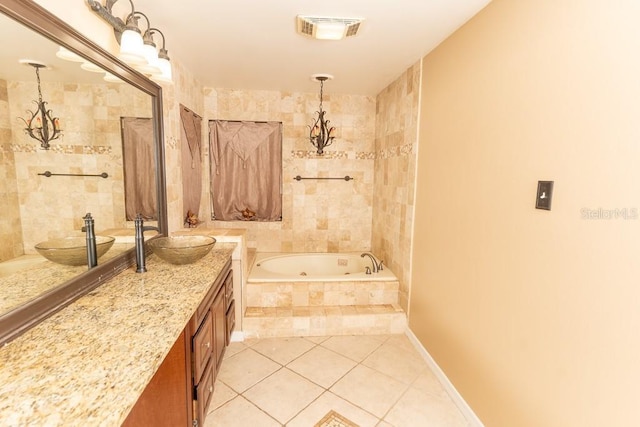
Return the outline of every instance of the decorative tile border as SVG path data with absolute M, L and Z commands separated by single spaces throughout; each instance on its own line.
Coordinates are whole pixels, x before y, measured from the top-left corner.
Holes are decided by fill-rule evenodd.
M 374 152 L 357 152 L 356 155 L 356 159 L 359 160 L 375 160 L 376 156 L 376 153 Z
M 395 157 L 407 156 L 412 154 L 413 150 L 413 144 L 403 144 L 405 145 L 396 146 L 381 150 L 377 154 L 377 158 L 384 159 Z
M 312 159 L 319 160 L 342 159 L 348 159 L 349 157 L 348 152 L 344 151 L 326 151 L 323 156 L 319 156 L 316 151 L 310 150 L 291 150 L 291 157 L 295 159 Z
M 413 144 L 409 143 L 403 145 L 392 147 L 374 152 L 354 152 L 338 151 L 327 151 L 324 155 L 320 156 L 313 150 L 291 150 L 291 157 L 295 159 L 311 159 L 320 160 L 343 159 L 368 160 L 385 159 L 396 157 L 407 156 L 413 154 Z
M 48 151 L 57 154 L 75 154 L 104 155 L 108 155 L 112 154 L 112 146 L 67 145 L 56 144 L 52 144 Z M 3 152 L 26 153 L 46 152 L 36 144 L 1 144 L 0 149 Z
M 333 410 L 330 410 L 319 422 L 314 425 L 314 427 L 359 427 L 359 426 Z

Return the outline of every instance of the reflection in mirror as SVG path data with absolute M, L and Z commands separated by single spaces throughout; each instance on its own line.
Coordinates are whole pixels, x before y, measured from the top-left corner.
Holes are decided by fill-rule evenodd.
M 126 220 L 125 181 L 121 119 L 125 117 L 142 118 L 148 122 L 146 154 L 151 161 L 151 169 L 141 171 L 149 188 L 158 189 L 164 194 L 162 172 L 158 173 L 154 162 L 163 160 L 161 145 L 156 143 L 161 121 L 154 112 L 159 110 L 159 88 L 151 83 L 147 91 L 114 77 L 119 68 L 112 69 L 105 80 L 104 63 L 93 67 L 61 59 L 56 54 L 60 49 L 60 45 L 0 13 L 0 36 L 4 41 L 20 39 L 20 43 L 5 43 L 0 53 L 0 209 L 0 341 L 12 332 L 3 330 L 6 313 L 20 312 L 22 307 L 45 304 L 38 309 L 48 311 L 47 304 L 63 305 L 87 287 L 80 278 L 86 277 L 86 283 L 104 280 L 97 270 L 113 275 L 130 261 L 133 245 L 133 223 Z M 38 243 L 71 237 L 83 237 L 83 217 L 90 212 L 93 217 L 96 235 L 111 235 L 117 240 L 98 261 L 98 267 L 89 274 L 87 266 L 68 266 L 48 261 L 36 252 L 35 247 Z M 21 118 L 30 117 L 26 110 L 34 110 L 33 100 L 38 100 L 38 84 L 32 67 L 19 63 L 23 59 L 44 63 L 48 67 L 40 69 L 42 98 L 58 119 L 63 134 L 46 150 L 25 132 L 26 124 Z M 153 195 L 151 208 L 163 231 L 163 210 L 159 209 L 158 200 L 163 204 L 163 196 Z M 0 0 L 0 8 L 11 7 L 14 1 Z M 25 312 L 18 317 L 27 319 L 31 313 Z M 48 294 L 59 294 L 54 301 Z M 24 6 L 37 11 L 38 6 Z M 10 324 L 16 326 L 16 320 L 12 318 Z
M 124 189 L 126 221 L 134 221 L 139 213 L 145 221 L 158 220 L 157 193 L 155 182 L 149 178 L 155 170 L 153 130 L 153 124 L 151 118 L 131 117 L 122 117 L 120 122 L 121 126 L 123 160 L 125 176 L 124 183 Z

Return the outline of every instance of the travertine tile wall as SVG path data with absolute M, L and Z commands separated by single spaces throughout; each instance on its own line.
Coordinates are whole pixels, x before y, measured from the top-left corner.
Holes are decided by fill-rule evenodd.
M 376 101 L 376 126 L 375 195 L 373 209 L 372 244 L 373 252 L 385 261 L 400 281 L 400 304 L 406 312 L 408 305 L 410 278 L 411 240 L 414 209 L 414 191 L 416 183 L 416 160 L 418 137 L 418 126 L 421 62 L 418 62 L 392 83 L 378 94 Z
M 247 228 L 247 245 L 263 252 L 340 252 L 370 250 L 371 246 L 371 225 L 373 211 L 374 171 L 375 101 L 374 97 L 325 93 L 322 106 L 327 112 L 327 117 L 338 130 L 334 144 L 326 149 L 324 157 L 317 156 L 308 140 L 308 130 L 319 104 L 318 93 L 293 93 L 273 91 L 253 91 L 204 88 L 205 121 L 216 119 L 239 120 L 278 121 L 283 122 L 283 220 L 279 222 L 225 222 L 208 220 L 210 225 L 222 228 Z M 307 177 L 355 177 L 354 181 L 294 181 L 296 175 Z M 208 129 L 204 135 L 208 141 Z M 209 196 L 205 200 L 209 204 Z
M 204 96 L 201 89 L 202 85 L 182 64 L 179 60 L 172 58 L 173 84 L 161 83 L 163 91 L 163 117 L 164 121 L 167 206 L 169 232 L 173 232 L 184 228 L 182 175 L 181 156 L 181 134 L 180 103 L 198 115 L 203 116 Z M 206 218 L 209 208 L 207 192 L 208 186 L 208 171 L 203 167 L 203 194 L 200 207 L 199 218 Z M 203 144 L 206 144 L 205 124 L 203 119 Z M 203 147 L 202 154 L 204 163 L 206 155 Z
M 97 230 L 125 226 L 123 177 L 120 120 L 120 116 L 151 117 L 151 105 L 149 96 L 125 84 L 88 84 L 42 83 L 43 96 L 54 115 L 60 118 L 63 135 L 60 139 L 53 141 L 51 149 L 46 151 L 39 148 L 39 144 L 23 132 L 24 123 L 18 118 L 36 106 L 31 101 L 37 97 L 37 87 L 35 82 L 14 82 L 7 82 L 12 138 L 10 147 L 15 159 L 22 233 L 25 253 L 34 253 L 33 245 L 43 240 L 78 233 L 83 224 L 82 217 L 88 212 L 92 212 Z M 56 173 L 98 174 L 104 172 L 108 173 L 109 178 L 91 177 L 46 177 L 37 175 L 47 170 Z
M 6 80 L 0 79 L 0 242 L 0 262 L 16 257 L 23 254 L 23 247 L 19 204 L 14 153 L 11 149 L 12 133 L 9 112 L 9 103 Z

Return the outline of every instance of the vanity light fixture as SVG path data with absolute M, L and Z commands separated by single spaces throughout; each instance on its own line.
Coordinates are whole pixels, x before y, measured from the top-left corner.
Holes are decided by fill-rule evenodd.
M 98 0 L 86 0 L 92 10 L 113 27 L 115 35 L 120 47 L 118 58 L 140 72 L 157 81 L 172 83 L 171 65 L 165 43 L 165 36 L 159 29 L 151 27 L 148 17 L 143 13 L 136 10 L 132 0 L 129 0 L 131 11 L 124 20 L 112 14 L 113 5 L 119 0 L 105 0 L 104 6 Z M 157 33 L 162 36 L 162 46 L 158 51 L 153 36 Z M 143 34 L 138 25 L 139 17 L 145 18 L 147 28 Z
M 319 156 L 324 154 L 324 148 L 332 144 L 335 136 L 336 127 L 329 127 L 329 122 L 331 121 L 325 119 L 325 112 L 322 105 L 323 97 L 323 85 L 326 80 L 334 78 L 332 75 L 326 74 L 314 74 L 312 79 L 320 82 L 320 103 L 318 111 L 316 112 L 317 116 L 312 126 L 309 126 L 310 130 L 309 138 L 311 143 L 316 149 Z
M 46 68 L 46 65 L 42 63 L 26 60 L 21 62 L 34 67 L 37 79 L 38 97 L 38 101 L 32 101 L 38 106 L 34 111 L 26 111 L 31 116 L 27 119 L 19 118 L 26 124 L 25 133 L 34 139 L 38 140 L 42 148 L 46 150 L 50 149 L 50 141 L 57 139 L 62 135 L 60 125 L 59 117 L 54 117 L 52 111 L 46 107 L 47 102 L 43 100 L 41 88 L 40 76 L 39 72 L 41 68 Z

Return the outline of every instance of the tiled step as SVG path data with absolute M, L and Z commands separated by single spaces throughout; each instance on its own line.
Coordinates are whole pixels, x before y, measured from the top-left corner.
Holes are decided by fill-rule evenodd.
M 352 282 L 294 282 L 272 283 L 247 283 L 245 289 L 247 297 L 247 307 L 295 307 L 318 306 L 360 306 L 386 304 L 393 304 L 398 302 L 399 288 L 399 281 L 387 281 Z
M 243 332 L 246 338 L 306 336 L 396 334 L 405 332 L 407 325 L 406 315 L 397 303 L 391 304 L 359 305 L 306 306 L 292 307 L 248 307 L 243 318 Z

